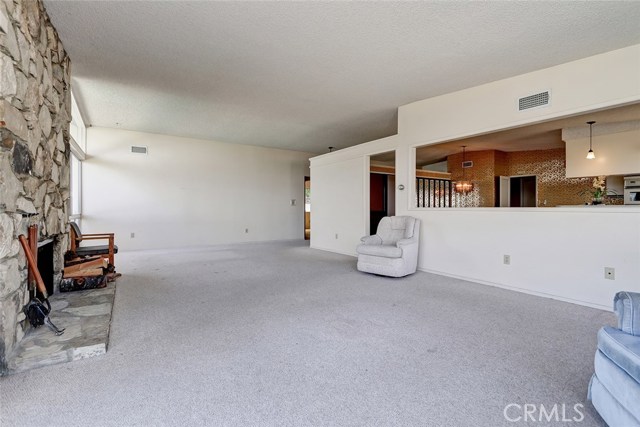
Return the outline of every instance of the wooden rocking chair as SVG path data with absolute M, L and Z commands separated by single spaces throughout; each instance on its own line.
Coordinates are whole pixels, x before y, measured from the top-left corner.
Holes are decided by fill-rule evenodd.
M 77 257 L 97 256 L 108 256 L 109 264 L 114 265 L 114 254 L 118 252 L 118 248 L 114 243 L 114 233 L 82 234 L 78 225 L 74 222 L 70 222 L 71 252 L 75 253 Z M 108 240 L 108 245 L 84 246 L 80 246 L 80 242 L 84 240 Z

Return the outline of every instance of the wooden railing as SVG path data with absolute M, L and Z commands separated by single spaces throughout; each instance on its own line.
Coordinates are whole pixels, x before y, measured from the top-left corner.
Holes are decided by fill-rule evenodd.
M 452 181 L 444 179 L 430 178 L 417 177 L 416 180 L 417 207 L 452 207 L 453 199 L 453 185 Z

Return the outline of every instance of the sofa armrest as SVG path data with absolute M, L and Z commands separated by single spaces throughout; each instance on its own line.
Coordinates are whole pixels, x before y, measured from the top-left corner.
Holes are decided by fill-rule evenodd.
M 382 239 L 377 235 L 372 235 L 370 236 L 365 236 L 361 238 L 361 242 L 366 245 L 381 245 L 382 243 Z
M 636 336 L 640 336 L 640 293 L 621 291 L 614 296 L 614 311 L 618 318 L 618 328 L 624 332 Z
M 82 235 L 77 239 L 82 240 L 95 240 L 110 239 L 114 237 L 114 233 L 105 233 L 103 234 L 84 234 Z
M 108 253 L 109 263 L 113 266 L 115 261 L 114 257 L 115 251 L 114 233 L 104 233 L 100 234 L 96 233 L 90 234 L 83 234 L 77 238 L 78 241 L 89 240 L 108 240 Z M 75 252 L 76 248 L 74 245 L 73 249 Z

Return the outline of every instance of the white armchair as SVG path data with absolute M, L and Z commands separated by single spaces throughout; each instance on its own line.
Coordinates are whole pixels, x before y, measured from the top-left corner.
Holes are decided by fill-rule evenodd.
M 420 220 L 409 216 L 383 217 L 379 224 L 375 235 L 366 236 L 361 239 L 361 243 L 357 248 L 358 258 L 357 267 L 359 271 L 394 277 L 402 277 L 414 273 L 417 268 L 419 241 Z

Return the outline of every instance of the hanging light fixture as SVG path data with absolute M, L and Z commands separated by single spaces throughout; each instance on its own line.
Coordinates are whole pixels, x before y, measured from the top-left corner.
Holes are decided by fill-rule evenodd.
M 455 191 L 459 193 L 467 193 L 473 191 L 473 183 L 466 180 L 466 173 L 465 169 L 466 169 L 464 165 L 466 160 L 466 146 L 462 146 L 463 152 L 462 168 L 463 177 L 461 181 L 456 181 L 454 185 Z
M 590 130 L 590 148 L 587 154 L 586 159 L 593 160 L 591 159 L 595 159 L 595 155 L 593 150 L 592 149 L 592 125 L 596 123 L 595 121 L 588 121 L 587 124 L 589 124 Z

